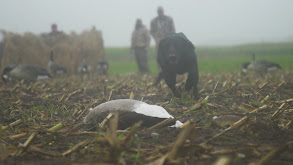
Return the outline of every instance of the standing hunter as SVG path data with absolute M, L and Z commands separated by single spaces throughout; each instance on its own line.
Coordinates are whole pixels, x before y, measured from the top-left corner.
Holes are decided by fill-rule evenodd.
M 134 51 L 135 56 L 138 67 L 139 68 L 139 72 L 144 73 L 150 73 L 150 70 L 148 64 L 147 56 L 148 50 L 150 43 L 150 35 L 148 30 L 143 24 L 141 19 L 137 19 L 134 31 L 133 30 L 131 41 L 131 53 Z
M 158 16 L 154 18 L 151 22 L 151 25 L 150 32 L 154 39 L 156 44 L 156 49 L 158 52 L 158 48 L 160 40 L 164 38 L 168 33 L 175 33 L 175 28 L 172 17 L 168 16 L 167 17 L 164 13 L 164 9 L 162 7 L 158 7 L 157 11 L 158 15 Z

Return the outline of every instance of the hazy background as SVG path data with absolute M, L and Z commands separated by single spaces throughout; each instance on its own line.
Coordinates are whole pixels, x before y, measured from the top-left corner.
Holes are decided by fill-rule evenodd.
M 130 42 L 130 36 L 134 28 L 135 20 L 140 17 L 149 29 L 151 19 L 157 16 L 156 10 L 158 6 L 163 6 L 166 14 L 173 17 L 177 32 L 184 32 L 193 43 L 197 45 L 232 45 L 253 42 L 268 42 L 293 41 L 293 23 L 292 19 L 293 13 L 293 0 L 186 0 L 40 0 L 29 0 L 25 1 L 15 0 L 0 0 L 0 29 L 19 33 L 28 32 L 32 32 L 38 34 L 50 31 L 50 25 L 57 22 L 59 30 L 69 33 L 72 31 L 80 32 L 93 26 L 102 31 L 106 47 L 113 46 L 129 46 Z

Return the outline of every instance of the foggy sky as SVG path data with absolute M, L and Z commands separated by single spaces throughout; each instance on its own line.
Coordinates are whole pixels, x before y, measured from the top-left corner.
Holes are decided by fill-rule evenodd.
M 158 6 L 162 6 L 165 10 L 165 14 L 173 17 L 175 24 L 176 31 L 185 33 L 188 38 L 196 45 L 224 45 L 239 44 L 253 42 L 273 42 L 293 40 L 293 23 L 292 19 L 293 13 L 293 0 L 40 0 L 0 0 L 0 29 L 19 33 L 28 32 L 32 32 L 38 34 L 50 31 L 50 26 L 53 22 L 58 24 L 58 29 L 68 33 L 72 31 L 78 32 L 89 29 L 93 26 L 102 31 L 105 44 L 105 46 L 130 46 L 130 36 L 133 30 L 136 19 L 141 18 L 144 24 L 149 28 L 151 19 L 158 15 L 156 12 Z M 155 41 L 152 40 L 152 46 Z

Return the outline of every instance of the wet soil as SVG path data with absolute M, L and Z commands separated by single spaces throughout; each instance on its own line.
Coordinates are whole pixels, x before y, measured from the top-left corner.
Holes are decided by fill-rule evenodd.
M 227 158 L 231 164 L 250 164 L 258 162 L 273 150 L 280 149 L 273 157 L 269 158 L 268 164 L 293 164 L 293 149 L 292 145 L 293 139 L 293 72 L 280 72 L 262 77 L 252 74 L 243 77 L 238 74 L 201 74 L 198 88 L 200 99 L 196 101 L 188 92 L 183 92 L 186 75 L 177 79 L 177 88 L 183 93 L 182 98 L 174 98 L 163 80 L 158 87 L 151 86 L 155 76 L 146 75 L 102 76 L 95 75 L 90 79 L 81 80 L 79 76 L 73 76 L 63 77 L 27 84 L 23 82 L 6 84 L 0 82 L 0 124 L 6 126 L 17 120 L 21 120 L 19 124 L 5 128 L 0 131 L 0 164 L 20 164 L 24 165 L 33 164 L 117 164 L 118 159 L 123 164 L 142 164 L 151 163 L 167 154 L 172 149 L 182 129 L 166 127 L 157 129 L 139 128 L 132 134 L 132 138 L 126 143 L 119 142 L 120 148 L 111 146 L 106 128 L 102 129 L 91 129 L 83 128 L 71 131 L 76 124 L 81 123 L 89 108 L 94 107 L 105 101 L 132 97 L 135 99 L 162 106 L 171 114 L 183 122 L 190 120 L 194 121 L 192 132 L 180 147 L 176 157 L 178 164 L 211 164 L 223 157 Z M 249 117 L 240 128 L 232 129 L 217 137 L 211 138 L 229 127 L 220 125 L 214 122 L 213 117 L 224 115 L 237 115 L 241 117 Z M 46 130 L 62 122 L 63 128 L 53 133 Z M 116 133 L 121 142 L 130 131 L 124 130 Z M 37 133 L 28 146 L 23 146 L 33 133 Z M 255 113 L 249 113 L 253 110 L 263 106 L 267 107 Z M 203 142 L 207 142 L 207 147 L 200 146 Z M 191 108 L 196 104 L 201 104 L 196 109 Z M 12 136 L 26 133 L 18 137 Z M 76 146 L 84 141 L 84 145 Z M 71 151 L 65 154 L 70 148 Z

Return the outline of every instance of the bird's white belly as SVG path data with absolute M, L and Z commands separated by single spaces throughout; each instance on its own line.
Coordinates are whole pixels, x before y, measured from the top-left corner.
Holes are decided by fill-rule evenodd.
M 46 75 L 39 75 L 38 77 L 37 75 L 37 80 L 47 79 L 50 78 Z

